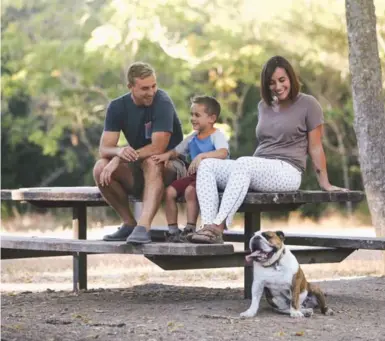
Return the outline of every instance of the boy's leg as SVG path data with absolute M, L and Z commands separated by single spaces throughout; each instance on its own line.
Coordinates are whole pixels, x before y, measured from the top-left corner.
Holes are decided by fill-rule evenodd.
M 199 213 L 199 206 L 195 185 L 195 180 L 186 188 L 185 192 L 185 196 L 187 213 L 187 225 L 195 228 L 196 226 L 197 220 Z
M 172 242 L 181 242 L 180 237 L 180 231 L 177 224 L 178 213 L 176 201 L 178 197 L 182 196 L 191 183 L 195 181 L 195 176 L 188 176 L 183 178 L 176 180 L 167 188 L 166 201 L 166 215 L 168 223 L 170 235 L 167 236 L 167 241 Z M 186 200 L 187 204 L 190 203 Z M 194 228 L 195 230 L 195 223 Z
M 169 227 L 169 231 L 171 234 L 179 232 L 178 225 L 178 209 L 176 201 L 177 197 L 178 194 L 176 189 L 171 185 L 166 188 L 165 199 L 165 207 L 166 219 Z

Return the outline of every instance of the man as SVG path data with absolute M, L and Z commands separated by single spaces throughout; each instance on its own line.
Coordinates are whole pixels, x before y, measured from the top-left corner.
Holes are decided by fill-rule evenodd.
M 174 104 L 166 92 L 157 88 L 155 71 L 148 63 L 136 62 L 130 66 L 127 75 L 129 93 L 111 101 L 107 111 L 103 133 L 101 137 L 99 150 L 101 159 L 96 162 L 94 169 L 94 179 L 104 198 L 115 210 L 122 219 L 122 226 L 114 233 L 103 238 L 107 241 L 120 241 L 125 240 L 129 243 L 145 244 L 151 242 L 150 229 L 152 221 L 160 205 L 165 185 L 169 184 L 176 179 L 186 175 L 186 170 L 183 161 L 179 159 L 173 160 L 165 164 L 158 164 L 150 157 L 174 148 L 182 141 L 183 135 L 180 122 L 177 116 Z M 143 195 L 143 208 L 140 218 L 136 221 L 129 207 L 128 194 L 139 196 Z M 121 130 L 129 145 L 121 148 L 117 146 Z

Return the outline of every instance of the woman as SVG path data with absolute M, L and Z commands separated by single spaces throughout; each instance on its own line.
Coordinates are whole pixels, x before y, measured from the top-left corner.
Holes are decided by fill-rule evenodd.
M 197 182 L 197 193 L 200 206 L 203 228 L 197 232 L 189 236 L 189 240 L 194 243 L 223 243 L 222 233 L 225 225 L 230 226 L 233 217 L 242 203 L 248 191 L 273 192 L 294 191 L 299 189 L 303 172 L 305 171 L 307 153 L 311 156 L 314 167 L 320 187 L 326 191 L 346 190 L 329 184 L 324 151 L 322 146 L 323 114 L 321 106 L 314 97 L 299 92 L 300 84 L 291 64 L 284 57 L 276 56 L 268 60 L 261 73 L 261 91 L 262 99 L 258 106 L 259 118 L 256 130 L 256 136 L 259 143 L 254 155 L 250 157 L 241 157 L 236 160 L 207 159 L 202 161 L 198 169 Z M 219 205 L 218 188 L 224 190 L 220 207 Z

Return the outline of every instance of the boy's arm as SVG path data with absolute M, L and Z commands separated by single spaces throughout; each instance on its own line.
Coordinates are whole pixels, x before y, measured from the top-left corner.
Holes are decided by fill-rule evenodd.
M 170 150 L 165 153 L 158 155 L 161 156 L 165 157 L 169 160 L 175 159 L 180 155 L 175 149 L 171 149 L 173 150 Z
M 219 130 L 215 130 L 217 131 L 212 135 L 212 141 L 215 148 L 215 151 L 204 153 L 204 158 L 212 158 L 225 159 L 229 157 L 229 145 L 225 135 Z
M 174 149 L 164 153 L 160 154 L 151 156 L 151 157 L 157 164 L 159 163 L 166 162 L 169 160 L 177 158 L 179 155 L 179 153 Z
M 201 160 L 208 158 L 226 159 L 227 158 L 229 153 L 228 149 L 224 148 L 220 148 L 220 149 L 213 151 L 208 152 L 199 154 L 200 155 L 196 156 L 201 158 Z

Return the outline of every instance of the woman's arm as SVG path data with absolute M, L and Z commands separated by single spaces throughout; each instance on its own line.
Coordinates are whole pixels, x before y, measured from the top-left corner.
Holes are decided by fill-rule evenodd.
M 329 181 L 327 172 L 326 159 L 322 143 L 323 125 L 320 125 L 308 133 L 308 139 L 309 143 L 308 150 L 310 156 L 312 160 L 314 170 L 316 174 L 318 182 L 321 188 L 326 191 L 348 190 L 346 189 L 331 185 Z

